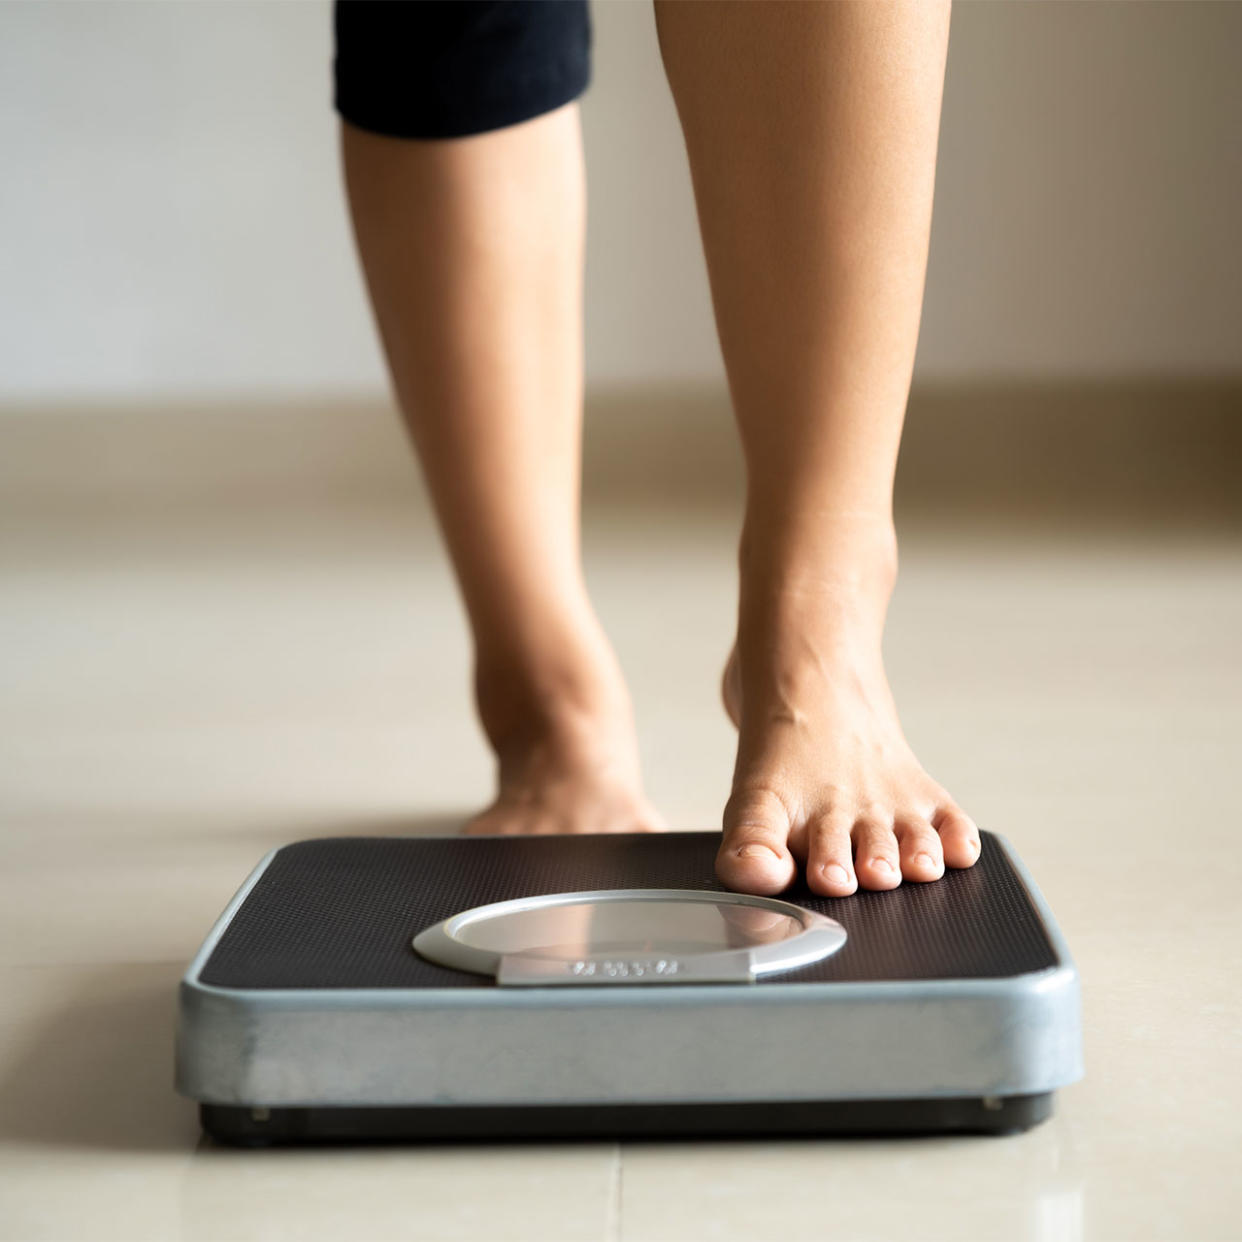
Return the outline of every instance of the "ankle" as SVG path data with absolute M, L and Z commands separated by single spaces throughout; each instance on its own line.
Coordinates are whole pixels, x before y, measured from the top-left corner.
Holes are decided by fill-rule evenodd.
M 507 753 L 544 742 L 571 747 L 618 726 L 632 728 L 629 697 L 617 661 L 601 631 L 584 626 L 572 633 L 548 634 L 549 642 L 522 650 L 479 650 L 476 659 L 474 678 L 476 703 L 481 723 L 494 752 L 503 759 Z
M 854 619 L 871 627 L 881 626 L 897 578 L 897 542 L 891 516 L 860 513 L 819 513 L 810 521 L 773 520 L 747 514 L 739 550 L 741 620 L 766 618 L 777 625 L 785 617 L 798 628 L 817 614 L 836 626 Z

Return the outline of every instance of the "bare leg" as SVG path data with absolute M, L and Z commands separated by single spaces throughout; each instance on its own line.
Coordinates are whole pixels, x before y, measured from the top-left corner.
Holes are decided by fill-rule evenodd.
M 660 46 L 688 149 L 722 350 L 748 468 L 737 645 L 725 674 L 725 704 L 739 727 L 739 749 L 717 869 L 725 884 L 756 892 L 779 892 L 802 865 L 811 888 L 832 895 L 939 877 L 945 865 L 969 867 L 979 855 L 977 828 L 922 768 L 903 737 L 881 660 L 882 629 L 896 570 L 892 483 L 916 345 L 930 225 L 936 144 L 949 18 L 948 0 L 730 3 L 655 1 Z
M 499 787 L 495 802 L 467 830 L 510 833 L 647 830 L 660 824 L 643 797 L 629 697 L 616 660 L 587 598 L 579 560 L 578 518 L 582 364 L 582 278 L 585 225 L 585 180 L 577 104 L 572 104 L 522 124 L 457 140 L 397 141 L 343 125 L 343 159 L 357 242 L 398 398 L 414 439 L 461 587 L 476 646 L 476 699 L 485 731 L 498 757 Z

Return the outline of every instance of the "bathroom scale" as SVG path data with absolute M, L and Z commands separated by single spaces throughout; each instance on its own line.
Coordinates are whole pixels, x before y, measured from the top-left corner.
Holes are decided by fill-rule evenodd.
M 717 833 L 584 836 L 317 839 L 288 844 L 264 857 L 219 919 L 180 983 L 176 1075 L 177 1090 L 199 1103 L 202 1127 L 216 1139 L 241 1144 L 409 1140 L 1018 1131 L 1049 1117 L 1054 1091 L 1082 1076 L 1078 975 L 1050 911 L 1010 844 L 986 832 L 977 864 L 930 882 L 839 898 L 818 897 L 799 884 L 774 899 L 728 893 L 713 880 Z

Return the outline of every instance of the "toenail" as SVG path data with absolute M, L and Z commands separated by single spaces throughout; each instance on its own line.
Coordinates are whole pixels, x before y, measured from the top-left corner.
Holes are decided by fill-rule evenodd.
M 737 857 L 742 858 L 774 858 L 778 857 L 775 851 L 766 846 L 752 843 L 744 845 L 737 850 Z
M 823 869 L 825 876 L 834 883 L 843 884 L 848 884 L 849 880 L 848 874 L 840 864 L 833 863 L 825 866 Z
M 920 866 L 935 870 L 937 866 L 936 862 L 930 854 L 924 852 L 916 855 L 913 861 Z
M 886 858 L 876 858 L 872 860 L 873 867 L 878 871 L 891 873 L 894 869 L 892 864 Z

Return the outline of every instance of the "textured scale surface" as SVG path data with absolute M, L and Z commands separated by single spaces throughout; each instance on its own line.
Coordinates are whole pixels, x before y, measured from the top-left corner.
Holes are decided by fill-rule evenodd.
M 720 890 L 711 873 L 718 837 L 714 832 L 517 838 L 330 838 L 295 843 L 280 849 L 232 918 L 200 974 L 201 983 L 234 989 L 481 988 L 498 986 L 491 979 L 434 965 L 417 956 L 410 944 L 415 933 L 468 907 L 530 895 L 609 888 L 678 888 Z M 850 934 L 839 953 L 808 967 L 767 977 L 756 986 L 793 982 L 851 982 L 1006 977 L 1052 967 L 1058 963 L 1037 911 L 1002 849 L 984 832 L 981 857 L 972 869 L 948 872 L 938 881 L 836 898 L 819 898 L 800 885 L 781 897 L 839 920 Z

